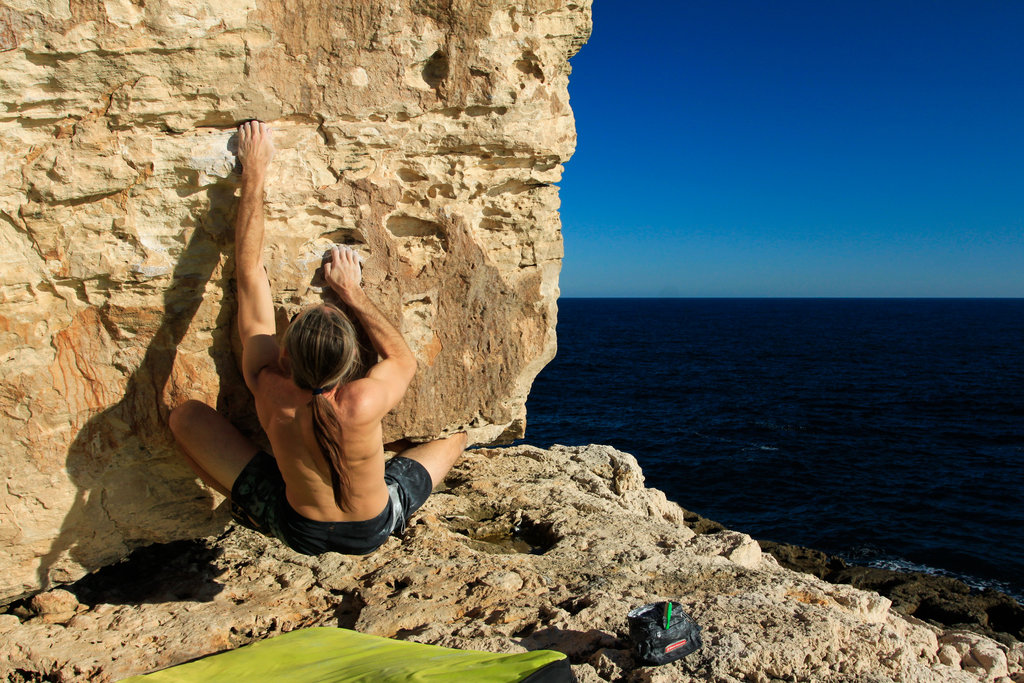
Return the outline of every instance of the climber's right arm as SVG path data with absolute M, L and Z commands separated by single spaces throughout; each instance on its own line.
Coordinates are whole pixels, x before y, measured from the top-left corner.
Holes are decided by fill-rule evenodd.
M 324 273 L 327 283 L 359 321 L 381 359 L 369 369 L 365 378 L 354 384 L 370 389 L 360 394 L 365 400 L 360 401 L 364 414 L 372 414 L 378 420 L 398 404 L 406 392 L 415 374 L 417 367 L 416 359 L 401 333 L 383 314 L 362 290 L 360 261 L 356 253 L 349 247 L 333 247 L 330 261 L 324 264 Z
M 276 338 L 276 328 L 270 286 L 263 260 L 264 220 L 263 198 L 266 172 L 274 151 L 270 128 L 261 122 L 246 122 L 239 127 L 238 158 L 242 162 L 241 193 L 235 224 L 235 261 L 238 307 L 238 327 L 243 348 L 242 370 L 247 385 L 253 390 L 261 370 L 277 361 L 279 353 Z

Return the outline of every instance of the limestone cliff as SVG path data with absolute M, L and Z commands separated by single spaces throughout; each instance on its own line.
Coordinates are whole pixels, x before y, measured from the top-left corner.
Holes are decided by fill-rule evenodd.
M 268 182 L 267 266 L 281 317 L 322 297 L 314 272 L 330 243 L 350 243 L 364 256 L 367 291 L 404 332 L 421 364 L 414 388 L 386 425 L 387 436 L 421 438 L 467 427 L 476 443 L 514 437 L 524 430 L 525 397 L 535 375 L 554 352 L 555 299 L 562 251 L 556 182 L 576 140 L 567 92 L 568 61 L 589 34 L 589 0 L 341 0 L 329 3 L 298 0 L 0 0 L 0 85 L 5 111 L 0 119 L 0 355 L 0 459 L 7 485 L 0 493 L 0 603 L 54 582 L 71 581 L 143 544 L 199 536 L 222 526 L 210 495 L 177 460 L 163 424 L 169 407 L 189 396 L 205 399 L 252 429 L 252 412 L 233 353 L 232 218 L 236 189 L 232 132 L 239 121 L 257 117 L 273 124 L 279 149 Z

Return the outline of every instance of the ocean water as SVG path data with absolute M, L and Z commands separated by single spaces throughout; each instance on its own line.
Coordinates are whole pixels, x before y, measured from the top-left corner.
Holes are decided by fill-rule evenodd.
M 539 375 L 529 396 L 526 444 L 609 444 L 638 457 L 649 483 L 686 508 L 758 538 L 813 547 L 860 564 L 943 573 L 1024 599 L 1024 299 L 564 299 L 559 302 L 558 355 Z

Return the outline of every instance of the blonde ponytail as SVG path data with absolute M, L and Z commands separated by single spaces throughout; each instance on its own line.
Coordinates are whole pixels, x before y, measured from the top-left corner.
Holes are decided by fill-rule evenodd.
M 360 350 L 355 328 L 346 316 L 334 306 L 325 305 L 308 308 L 298 314 L 285 332 L 282 342 L 290 360 L 293 381 L 299 388 L 313 391 L 311 403 L 314 436 L 330 471 L 333 492 L 336 504 L 341 508 L 342 492 L 349 484 L 341 449 L 342 428 L 333 403 L 322 393 L 356 378 L 361 373 Z

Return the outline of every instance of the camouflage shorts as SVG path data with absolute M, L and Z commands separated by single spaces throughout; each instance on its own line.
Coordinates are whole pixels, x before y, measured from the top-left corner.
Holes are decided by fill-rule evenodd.
M 429 474 L 421 463 L 397 455 L 386 463 L 384 477 L 389 493 L 389 500 L 384 510 L 376 517 L 368 520 L 349 522 L 325 522 L 307 519 L 295 511 L 288 503 L 285 493 L 285 483 L 273 455 L 261 451 L 255 455 L 235 481 L 231 493 L 231 512 L 234 519 L 243 526 L 279 539 L 298 552 L 313 555 L 329 551 L 360 555 L 372 552 L 386 541 L 389 535 L 402 535 L 411 515 L 421 507 L 431 492 L 432 485 Z

